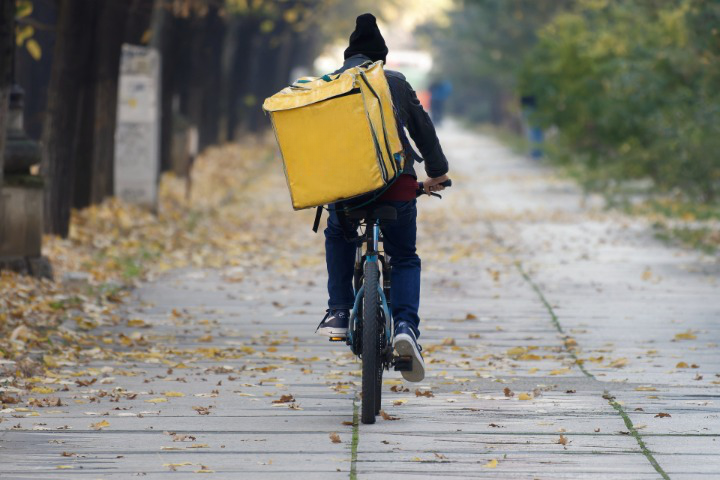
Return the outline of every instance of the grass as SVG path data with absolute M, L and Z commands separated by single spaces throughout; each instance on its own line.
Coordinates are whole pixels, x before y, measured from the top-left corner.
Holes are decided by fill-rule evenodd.
M 666 243 L 674 245 L 680 245 L 701 251 L 707 254 L 714 254 L 720 252 L 720 231 L 711 229 L 707 227 L 699 227 L 695 228 L 687 227 L 671 227 L 662 223 L 658 222 L 654 224 L 655 232 L 655 237 Z

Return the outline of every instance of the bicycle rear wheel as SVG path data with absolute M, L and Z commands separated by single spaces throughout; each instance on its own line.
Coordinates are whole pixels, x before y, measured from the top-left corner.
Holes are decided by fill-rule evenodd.
M 379 296 L 378 292 L 379 280 L 379 274 L 377 262 L 366 262 L 364 268 L 364 283 L 362 335 L 363 340 L 362 353 L 362 395 L 361 418 L 362 423 L 369 424 L 375 423 L 376 414 L 379 410 L 381 390 L 382 369 L 381 354 L 381 341 L 379 323 Z

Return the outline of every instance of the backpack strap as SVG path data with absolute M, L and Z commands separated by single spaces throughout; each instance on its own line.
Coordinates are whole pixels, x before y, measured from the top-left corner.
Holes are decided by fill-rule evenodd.
M 318 206 L 316 210 L 316 213 L 312 229 L 314 233 L 318 233 L 319 224 L 321 219 L 323 208 L 323 206 Z

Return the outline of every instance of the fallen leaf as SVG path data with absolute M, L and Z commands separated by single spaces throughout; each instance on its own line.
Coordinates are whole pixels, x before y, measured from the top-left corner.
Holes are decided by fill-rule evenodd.
M 686 331 L 688 332 L 679 333 L 674 336 L 675 341 L 676 340 L 692 340 L 697 338 L 697 336 L 690 330 Z
M 531 400 L 532 398 L 532 396 L 526 393 L 521 393 L 518 395 L 518 399 L 521 400 Z
M 289 394 L 283 394 L 279 399 L 272 401 L 273 404 L 277 404 L 294 402 L 295 400 L 293 395 Z
M 424 397 L 434 397 L 434 394 L 429 390 L 424 390 L 416 389 L 415 393 L 417 397 L 423 396 Z
M 628 362 L 628 359 L 624 357 L 615 360 L 610 363 L 609 366 L 613 368 L 621 368 L 626 366 Z
M 511 388 L 505 387 L 503 391 L 505 396 L 506 397 L 510 397 L 514 396 L 514 392 L 513 392 L 509 389 Z
M 524 354 L 527 350 L 523 347 L 514 347 L 507 350 L 506 353 L 509 356 L 518 356 Z
M 90 427 L 94 429 L 99 430 L 106 427 L 110 426 L 110 424 L 108 421 L 104 420 L 101 421 L 90 425 Z
M 152 403 L 154 404 L 167 402 L 167 399 L 163 397 L 158 397 L 160 398 L 156 398 L 145 400 L 146 403 Z
M 329 434 L 329 437 L 332 443 L 340 443 L 342 442 L 340 437 L 339 436 L 336 432 L 333 432 Z
M 53 393 L 56 391 L 52 388 L 48 387 L 36 386 L 31 389 L 31 392 L 33 393 L 44 394 L 48 394 Z
M 498 461 L 495 459 L 491 459 L 489 462 L 481 466 L 484 468 L 496 468 L 498 464 Z
M 661 412 L 657 414 L 656 413 L 655 418 L 662 418 L 671 417 L 671 415 L 669 413 Z
M 564 446 L 567 445 L 568 441 L 567 437 L 564 437 L 561 433 L 560 436 L 556 443 L 560 444 Z
M 185 395 L 184 393 L 173 391 L 169 391 L 162 394 L 166 396 L 167 397 L 184 397 Z
M 392 416 L 387 413 L 383 410 L 380 410 L 380 414 L 383 419 L 386 420 L 392 421 L 397 420 L 399 420 L 399 417 Z

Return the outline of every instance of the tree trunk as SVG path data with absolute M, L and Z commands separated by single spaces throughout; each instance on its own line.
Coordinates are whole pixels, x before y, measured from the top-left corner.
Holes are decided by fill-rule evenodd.
M 45 121 L 42 146 L 43 150 L 43 158 L 41 169 L 46 181 L 45 204 L 45 229 L 47 233 L 58 234 L 65 238 L 68 234 L 71 206 L 74 196 L 76 169 L 84 97 L 89 94 L 86 82 L 94 30 L 86 27 L 95 21 L 95 8 L 98 2 L 94 0 L 60 0 L 58 16 L 57 35 L 48 94 L 48 110 Z
M 160 159 L 159 163 L 160 173 L 170 170 L 172 163 L 171 152 L 173 125 L 173 98 L 176 84 L 177 56 L 180 50 L 175 43 L 176 28 L 177 20 L 164 9 L 163 0 L 156 0 L 153 10 L 151 23 L 152 39 L 149 45 L 160 52 L 161 62 L 161 69 L 160 126 Z
M 207 15 L 205 26 L 206 31 L 202 57 L 203 62 L 202 71 L 202 93 L 204 98 L 198 131 L 200 148 L 218 143 L 220 135 L 221 103 L 225 101 L 221 94 L 222 58 L 223 39 L 226 33 L 226 28 L 223 20 L 219 15 L 217 8 L 213 7 Z
M 11 87 L 13 66 L 15 41 L 14 30 L 15 0 L 4 0 L 0 12 L 0 189 L 2 186 L 3 178 L 4 155 L 6 134 L 9 92 Z
M 92 135 L 94 139 L 92 152 L 92 170 L 90 196 L 90 204 L 98 204 L 105 198 L 113 194 L 114 166 L 114 138 L 116 126 L 117 102 L 121 50 L 128 16 L 128 6 L 123 2 L 101 2 L 102 6 L 96 31 L 97 44 L 95 60 L 93 124 Z

